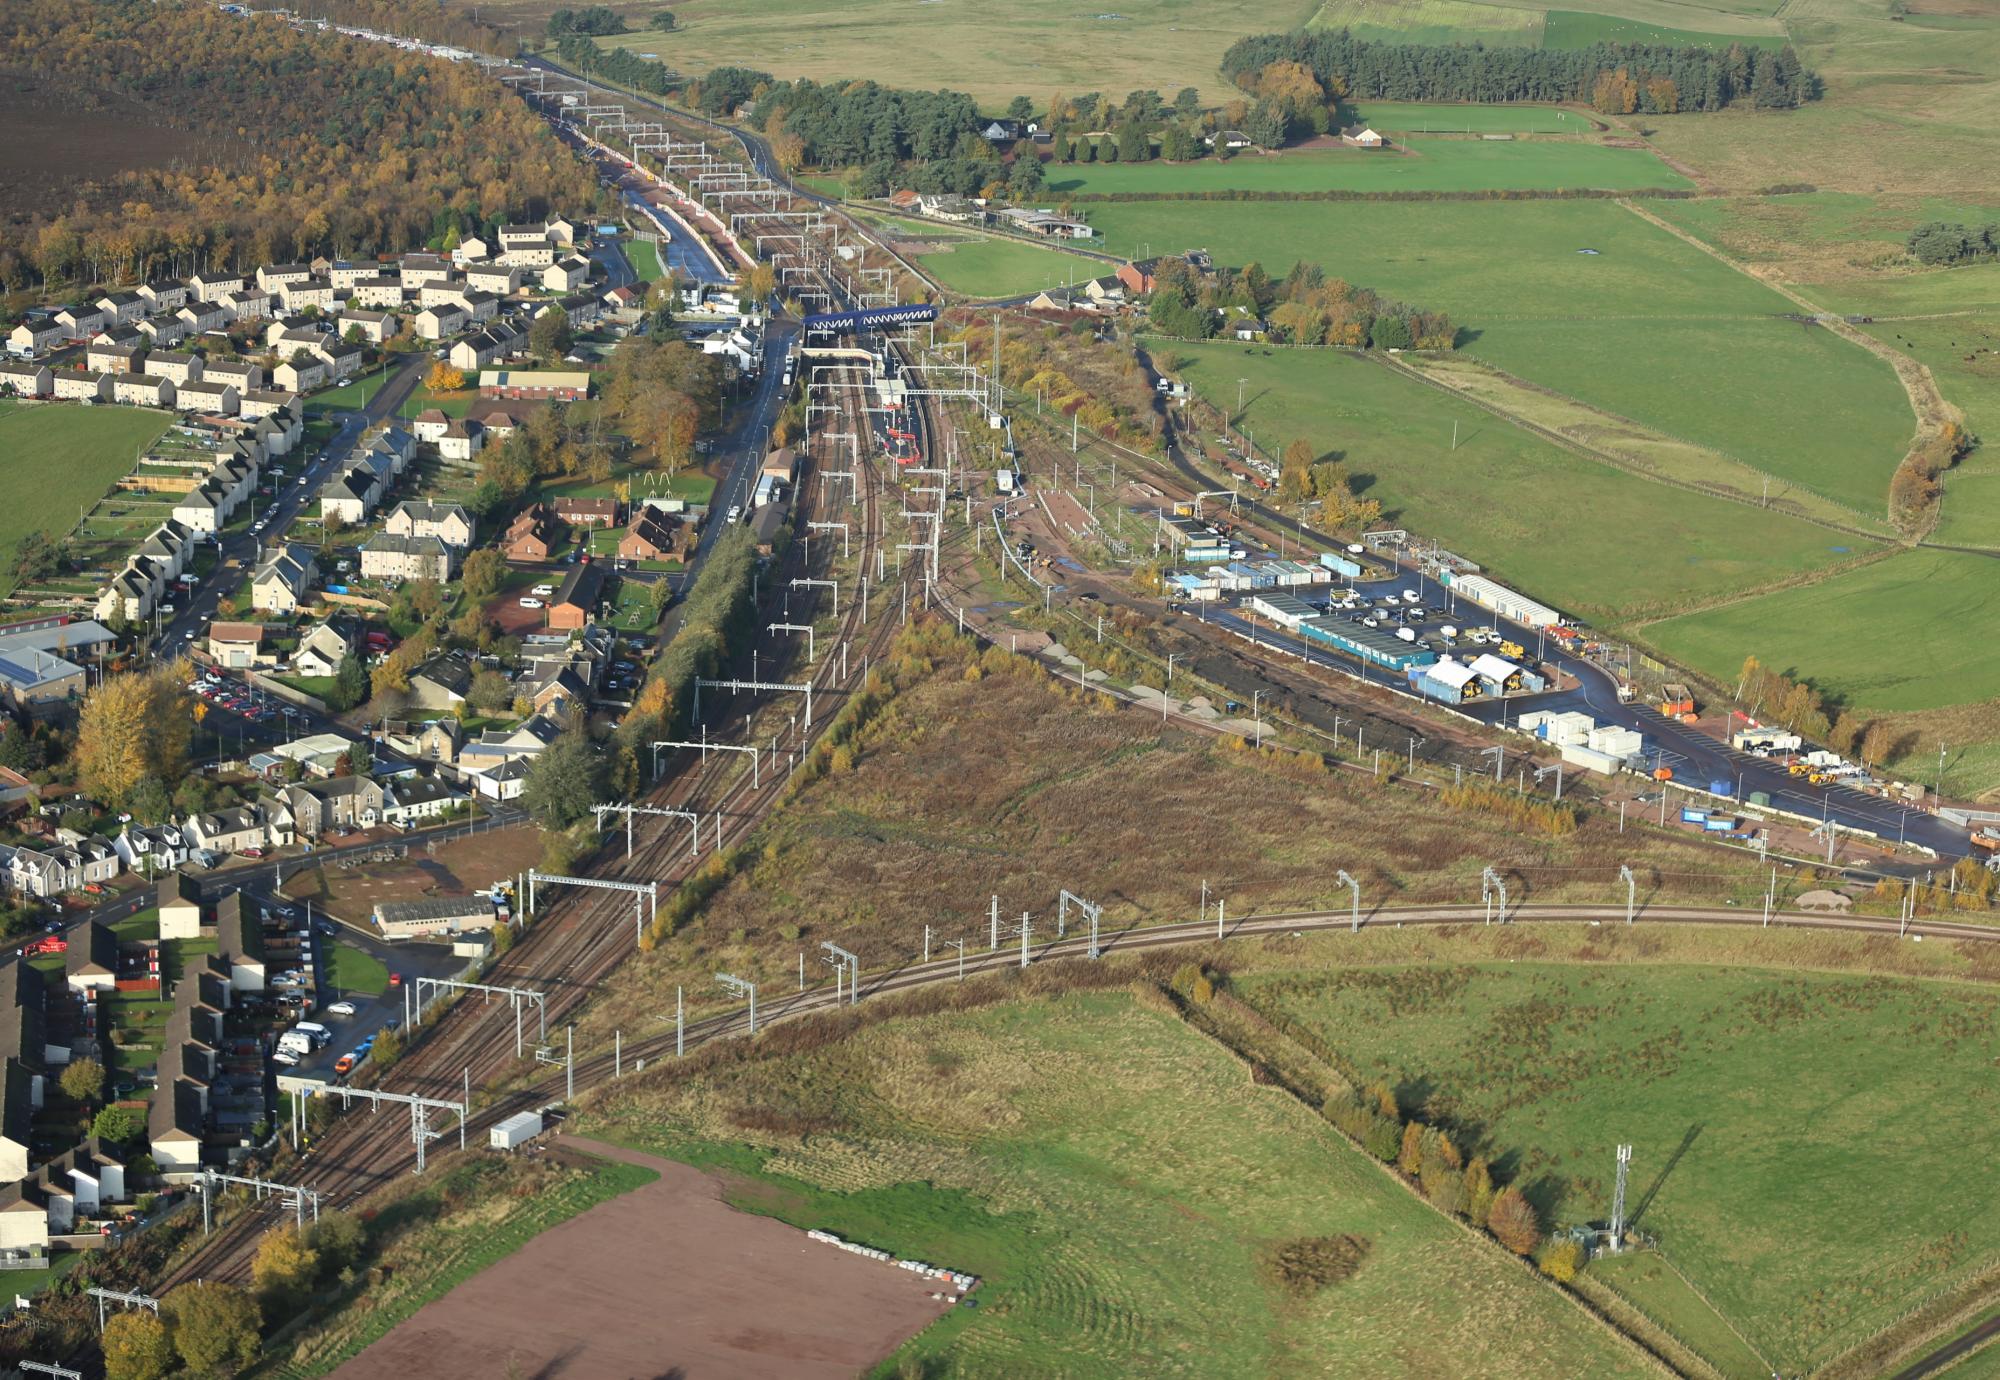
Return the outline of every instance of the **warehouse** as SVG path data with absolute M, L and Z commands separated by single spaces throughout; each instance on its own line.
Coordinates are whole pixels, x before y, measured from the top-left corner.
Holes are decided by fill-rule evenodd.
M 1297 629 L 1300 624 L 1319 615 L 1320 611 L 1293 595 L 1272 591 L 1254 595 L 1243 601 L 1244 608 L 1288 629 Z
M 1460 704 L 1478 700 L 1486 696 L 1484 683 L 1472 666 L 1453 660 L 1442 660 L 1434 664 L 1410 670 L 1410 682 L 1412 690 L 1423 697 L 1447 704 Z
M 1370 628 L 1338 618 L 1322 616 L 1309 619 L 1298 625 L 1297 631 L 1308 639 L 1377 665 L 1399 672 L 1435 662 L 1436 653 L 1412 641 L 1404 641 L 1387 631 Z
M 1546 683 L 1540 675 L 1492 653 L 1484 653 L 1474 659 L 1470 667 L 1481 679 L 1485 694 L 1496 698 L 1512 694 L 1538 692 L 1546 688 Z
M 490 930 L 495 923 L 495 908 L 489 896 L 477 895 L 471 897 L 376 903 L 372 918 L 385 940 L 413 939 L 472 930 Z
M 1448 579 L 1449 587 L 1457 597 L 1464 598 L 1509 620 L 1530 627 L 1553 627 L 1561 621 L 1557 612 L 1483 576 L 1462 574 Z

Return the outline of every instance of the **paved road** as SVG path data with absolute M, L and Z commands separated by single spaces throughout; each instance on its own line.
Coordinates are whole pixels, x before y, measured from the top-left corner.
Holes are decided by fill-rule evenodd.
M 292 521 L 316 502 L 319 486 L 368 430 L 396 412 L 412 394 L 432 356 L 425 352 L 409 355 L 361 411 L 343 414 L 336 432 L 324 448 L 315 453 L 306 441 L 280 464 L 305 458 L 303 469 L 289 474 L 271 498 L 255 510 L 267 524 L 260 534 L 243 529 L 220 536 L 216 569 L 183 598 L 176 598 L 175 612 L 156 634 L 153 645 L 156 654 L 186 652 L 216 615 L 220 598 L 235 587 L 255 564 L 261 551 L 282 540 Z

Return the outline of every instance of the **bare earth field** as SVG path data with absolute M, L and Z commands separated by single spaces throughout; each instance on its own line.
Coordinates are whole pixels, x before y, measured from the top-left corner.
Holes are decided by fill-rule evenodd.
M 334 866 L 297 873 L 285 883 L 284 893 L 293 899 L 308 898 L 340 919 L 355 923 L 365 922 L 377 902 L 464 896 L 515 874 L 524 860 L 538 856 L 541 844 L 538 830 L 526 825 L 488 830 L 453 839 L 428 852 L 420 839 L 410 842 L 410 854 L 401 861 L 345 868 Z M 405 840 L 385 840 L 385 846 L 395 846 Z
M 412 1374 L 483 1380 L 514 1374 L 565 1380 L 846 1377 L 865 1372 L 944 1310 L 915 1275 L 811 1241 L 797 1229 L 725 1206 L 719 1181 L 689 1166 L 595 1142 L 573 1139 L 567 1146 L 657 1170 L 659 1180 L 573 1218 L 423 1309 L 334 1373 L 335 1380 L 403 1380 Z

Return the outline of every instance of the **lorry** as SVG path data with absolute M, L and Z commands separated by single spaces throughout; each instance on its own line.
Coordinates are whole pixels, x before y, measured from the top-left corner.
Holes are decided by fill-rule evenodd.
M 489 1129 L 489 1147 L 495 1149 L 512 1151 L 541 1133 L 544 1127 L 541 1113 L 529 1111 L 506 1118 Z

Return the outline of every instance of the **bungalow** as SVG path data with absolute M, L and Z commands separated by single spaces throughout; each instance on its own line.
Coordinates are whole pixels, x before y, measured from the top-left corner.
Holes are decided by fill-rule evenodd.
M 248 395 L 251 391 L 261 389 L 265 382 L 262 367 L 256 363 L 244 361 L 230 361 L 220 362 L 210 359 L 205 361 L 201 376 L 206 381 L 219 381 L 233 383 L 241 395 Z
M 1028 136 L 1033 128 L 1028 122 L 1013 118 L 1002 118 L 991 121 L 981 132 L 982 137 L 992 143 L 1010 145 Z
M 337 675 L 341 665 L 352 652 L 352 644 L 345 633 L 330 622 L 316 624 L 302 636 L 292 658 L 294 673 L 305 676 L 328 677 Z
M 571 568 L 549 603 L 547 611 L 548 626 L 552 629 L 572 631 L 579 630 L 595 618 L 604 596 L 604 569 L 598 564 L 581 564 Z
M 468 461 L 474 458 L 483 447 L 484 435 L 483 429 L 477 421 L 461 418 L 452 420 L 447 426 L 438 443 L 440 455 L 446 459 Z
M 637 286 L 628 284 L 609 289 L 602 294 L 600 299 L 604 310 L 612 320 L 624 324 L 634 324 L 641 318 L 644 301 L 644 292 Z
M 539 276 L 541 286 L 548 291 L 560 293 L 570 293 L 580 288 L 588 281 L 590 266 L 589 259 L 573 254 L 555 261 L 542 269 Z
M 418 313 L 414 319 L 413 330 L 419 338 L 436 341 L 458 334 L 465 329 L 471 318 L 464 307 L 454 302 L 431 306 Z
M 252 578 L 252 605 L 255 610 L 287 614 L 297 611 L 316 579 L 316 568 L 311 547 L 287 542 L 272 549 L 257 568 Z
M 343 337 L 357 332 L 360 339 L 379 345 L 394 337 L 400 328 L 400 319 L 391 313 L 372 310 L 358 310 L 350 308 L 337 317 L 336 323 Z
M 441 409 L 429 408 L 417 414 L 411 426 L 417 441 L 428 444 L 434 444 L 441 439 L 451 420 Z
M 466 268 L 464 273 L 465 283 L 469 289 L 496 294 L 503 297 L 519 292 L 523 279 L 523 270 L 517 266 L 478 264 Z
M 93 304 L 106 315 L 109 324 L 122 326 L 133 325 L 147 313 L 147 300 L 138 293 L 130 291 L 118 291 L 99 298 Z
M 191 295 L 181 305 L 188 305 L 195 301 L 209 302 L 218 301 L 229 293 L 242 289 L 246 282 L 241 276 L 221 274 L 195 274 L 186 281 Z
M 280 389 L 294 393 L 308 392 L 326 385 L 329 381 L 329 368 L 325 361 L 315 356 L 302 354 L 278 365 L 273 372 L 273 383 Z
M 245 288 L 228 293 L 221 299 L 238 322 L 253 322 L 265 319 L 272 314 L 274 297 L 262 288 Z
M 176 319 L 181 322 L 190 335 L 219 331 L 225 328 L 234 317 L 227 303 L 203 299 L 184 306 L 175 313 Z
M 686 528 L 680 521 L 649 506 L 645 506 L 617 545 L 619 558 L 630 560 L 661 560 L 677 557 L 683 549 Z
M 160 350 L 152 353 L 146 359 L 146 372 L 155 376 L 166 378 L 177 386 L 202 381 L 204 361 L 198 354 Z
M 451 578 L 454 563 L 452 549 L 435 536 L 405 536 L 383 533 L 374 537 L 360 548 L 360 572 L 366 578 L 405 580 L 431 579 L 443 583 Z
M 136 291 L 146 302 L 151 313 L 172 312 L 187 302 L 190 292 L 188 286 L 179 280 L 166 279 L 142 285 Z
M 427 253 L 408 253 L 399 260 L 398 273 L 402 287 L 408 291 L 414 291 L 429 283 L 449 280 L 455 271 L 450 257 Z
M 302 263 L 259 267 L 255 276 L 257 285 L 267 292 L 275 293 L 282 287 L 306 282 L 314 277 L 311 265 Z
M 1365 124 L 1355 124 L 1341 128 L 1340 135 L 1342 143 L 1346 146 L 1378 149 L 1385 146 L 1386 141 L 1381 134 Z
M 393 535 L 437 538 L 461 553 L 471 547 L 476 530 L 474 520 L 462 506 L 425 499 L 401 502 L 386 520 L 385 530 Z
M 184 341 L 189 333 L 186 323 L 173 313 L 149 317 L 139 323 L 137 329 L 153 348 L 168 349 Z
M 211 623 L 207 643 L 210 658 L 219 666 L 231 669 L 255 667 L 263 660 L 260 650 L 266 629 L 260 624 L 216 620 Z
M 9 351 L 17 355 L 40 355 L 52 351 L 69 339 L 68 329 L 51 317 L 24 322 L 14 327 L 8 338 Z
M 565 496 L 555 499 L 555 513 L 558 518 L 573 525 L 613 527 L 617 525 L 621 514 L 619 501 L 614 498 L 594 498 Z
M 45 365 L 26 363 L 0 365 L 0 395 L 33 398 L 48 396 L 52 389 L 52 371 Z
M 159 408 L 173 408 L 175 401 L 175 386 L 170 380 L 145 374 L 120 374 L 112 376 L 113 401 L 130 405 Z
M 924 194 L 919 199 L 919 212 L 927 218 L 954 223 L 984 224 L 988 218 L 984 208 L 962 196 Z
M 358 279 L 352 286 L 348 304 L 350 309 L 360 308 L 394 310 L 404 304 L 404 288 L 401 280 L 396 277 L 377 276 Z
M 92 343 L 86 347 L 86 364 L 89 369 L 115 374 L 140 373 L 145 355 L 144 347 L 102 341 Z
M 562 531 L 545 505 L 535 504 L 517 515 L 502 540 L 501 549 L 508 560 L 524 562 L 546 562 L 562 540 Z
M 482 370 L 479 376 L 479 389 L 483 398 L 524 399 L 541 399 L 559 401 L 581 401 L 589 397 L 590 375 L 585 371 L 511 370 Z
M 199 412 L 222 416 L 235 416 L 239 411 L 240 399 L 234 385 L 221 382 L 196 381 L 180 385 L 176 391 L 176 407 L 182 412 Z
M 1049 211 L 1014 208 L 1000 212 L 1001 217 L 1023 232 L 1044 237 L 1086 240 L 1092 238 L 1095 233 L 1091 226 L 1082 221 L 1060 216 Z
M 1083 294 L 1102 310 L 1119 305 L 1126 301 L 1125 285 L 1118 276 L 1106 276 L 1090 280 L 1083 284 Z

